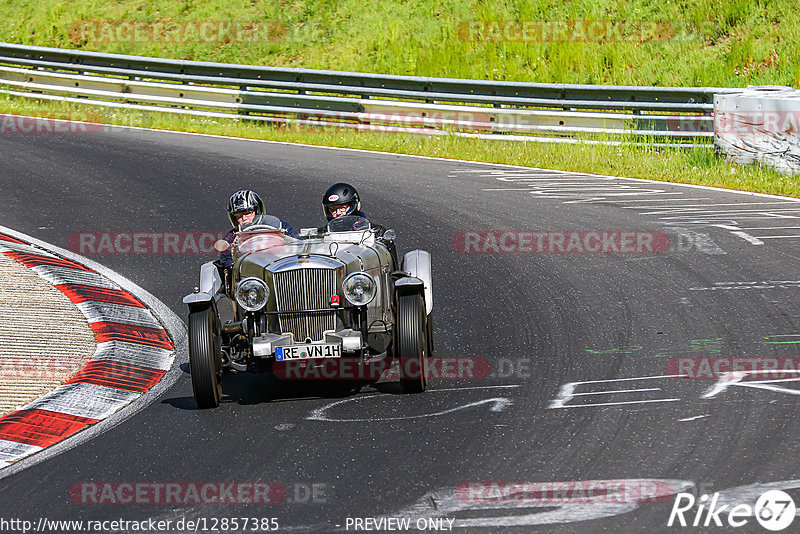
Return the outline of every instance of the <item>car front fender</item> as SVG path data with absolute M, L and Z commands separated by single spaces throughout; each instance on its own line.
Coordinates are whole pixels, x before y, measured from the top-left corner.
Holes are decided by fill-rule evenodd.
M 433 307 L 432 284 L 431 254 L 426 251 L 417 249 L 406 253 L 403 258 L 403 265 L 402 270 L 408 273 L 410 278 L 415 278 L 421 280 L 424 288 L 424 297 L 426 308 L 426 313 L 430 314 Z M 401 279 L 396 282 L 400 282 L 405 279 Z

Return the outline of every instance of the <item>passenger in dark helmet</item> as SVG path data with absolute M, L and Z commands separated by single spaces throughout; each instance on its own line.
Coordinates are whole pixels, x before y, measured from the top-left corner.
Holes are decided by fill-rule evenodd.
M 356 189 L 351 185 L 344 183 L 337 183 L 328 188 L 323 197 L 323 207 L 324 213 L 328 221 L 346 215 L 352 215 L 366 218 L 366 215 L 361 210 L 360 198 Z
M 322 201 L 324 213 L 328 221 L 341 217 L 349 215 L 361 217 L 367 219 L 366 215 L 361 209 L 361 204 L 359 195 L 357 191 L 352 185 L 345 183 L 336 183 L 327 189 L 323 197 Z M 384 239 L 388 249 L 390 251 L 396 267 L 399 268 L 396 255 L 395 242 Z M 370 221 L 370 226 L 377 231 L 377 238 L 382 239 L 386 231 L 385 227 Z M 326 227 L 323 227 L 319 230 L 324 231 Z
M 252 224 L 258 224 L 260 220 L 266 215 L 265 205 L 259 196 L 251 190 L 240 190 L 232 195 L 228 201 L 227 210 L 229 218 L 233 226 L 225 236 L 224 240 L 231 246 L 238 232 L 243 228 Z M 231 247 L 229 246 L 224 250 L 220 252 L 220 264 L 224 267 L 230 267 L 232 263 Z M 293 237 L 299 238 L 299 235 L 288 222 L 280 219 L 281 229 Z

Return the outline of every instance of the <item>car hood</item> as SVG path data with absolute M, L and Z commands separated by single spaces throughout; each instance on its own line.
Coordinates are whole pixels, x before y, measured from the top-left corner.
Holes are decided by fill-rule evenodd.
M 336 243 L 327 243 L 320 240 L 310 240 L 299 242 L 291 242 L 287 240 L 284 244 L 266 249 L 246 253 L 237 258 L 237 269 L 241 278 L 249 276 L 263 276 L 265 270 L 273 273 L 287 270 L 309 268 L 317 268 L 338 269 L 344 267 L 347 273 L 354 271 L 361 270 L 371 263 L 371 259 L 376 253 L 368 247 L 360 245 Z

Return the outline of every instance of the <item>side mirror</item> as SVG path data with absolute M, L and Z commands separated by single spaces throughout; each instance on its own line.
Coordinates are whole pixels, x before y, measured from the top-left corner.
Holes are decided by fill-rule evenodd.
M 389 229 L 384 232 L 384 233 L 382 238 L 387 241 L 394 241 L 396 238 L 396 231 L 393 229 Z

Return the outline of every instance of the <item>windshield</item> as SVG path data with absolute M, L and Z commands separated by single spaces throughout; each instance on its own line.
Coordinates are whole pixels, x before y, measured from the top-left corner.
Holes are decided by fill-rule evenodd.
M 232 254 L 236 256 L 252 252 L 270 250 L 281 248 L 285 245 L 287 238 L 292 240 L 282 233 L 279 229 L 255 228 L 250 229 L 239 232 L 234 240 Z
M 358 216 L 349 215 L 336 218 L 330 221 L 328 225 L 328 231 L 332 233 L 343 232 L 362 231 L 370 229 L 370 223 L 366 218 Z
M 252 223 L 243 227 L 237 234 L 233 244 L 232 254 L 237 257 L 243 254 L 252 252 L 272 250 L 281 248 L 285 245 L 287 241 L 296 241 L 287 235 L 281 230 L 281 221 L 276 217 L 269 215 L 264 215 L 256 218 Z

